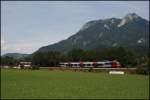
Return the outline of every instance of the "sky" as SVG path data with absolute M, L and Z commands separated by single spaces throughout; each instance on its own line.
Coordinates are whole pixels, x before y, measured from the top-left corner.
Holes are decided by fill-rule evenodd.
M 2 55 L 6 53 L 25 53 L 30 54 L 34 52 L 40 48 L 40 47 L 45 46 L 56 43 L 67 38 L 72 35 L 79 31 L 82 26 L 87 22 L 93 20 L 111 18 L 113 17 L 118 18 L 122 18 L 129 13 L 135 13 L 140 16 L 148 20 L 149 20 L 149 1 L 1 1 L 1 53 Z

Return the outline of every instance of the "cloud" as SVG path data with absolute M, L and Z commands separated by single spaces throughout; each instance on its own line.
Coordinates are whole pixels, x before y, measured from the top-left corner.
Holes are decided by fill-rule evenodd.
M 5 47 L 4 45 L 1 49 L 2 51 L 6 51 L 7 49 L 6 45 Z
M 3 52 L 7 51 L 8 47 L 6 45 L 7 42 L 5 40 L 1 39 L 1 52 L 3 55 Z
M 16 51 L 21 51 L 21 48 L 16 48 Z
M 36 42 L 38 43 L 33 42 L 35 43 L 31 42 L 28 42 L 24 43 L 20 42 L 16 43 L 8 43 L 8 41 L 6 45 L 6 42 L 4 46 L 4 43 L 1 47 L 3 48 L 1 48 L 1 52 L 2 54 L 9 53 L 26 53 L 28 54 L 32 53 L 37 50 L 45 44 L 47 43 L 42 43 Z M 48 46 L 48 43 L 47 44 Z
M 6 40 L 5 42 L 2 38 L 1 40 L 1 49 L 6 49 Z
M 3 40 L 1 40 L 1 45 L 4 45 L 5 43 L 5 41 Z

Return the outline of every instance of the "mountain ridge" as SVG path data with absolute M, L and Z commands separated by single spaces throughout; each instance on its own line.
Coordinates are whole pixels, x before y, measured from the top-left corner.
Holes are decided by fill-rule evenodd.
M 18 53 L 7 53 L 1 56 L 4 57 L 11 57 L 15 59 L 20 59 L 30 56 L 32 54 L 28 54 Z
M 40 49 L 35 52 L 42 52 L 53 51 L 66 52 L 74 48 L 80 48 L 86 50 L 91 50 L 98 47 L 102 48 L 105 47 L 116 47 L 120 46 L 132 48 L 139 48 L 143 46 L 144 46 L 144 48 L 148 46 L 148 42 L 149 38 L 148 39 L 149 31 L 148 33 L 149 27 L 149 22 L 141 17 L 134 13 L 129 13 L 121 19 L 119 18 L 110 18 L 102 20 L 101 19 L 89 21 L 82 26 L 77 33 L 76 33 L 65 40 L 60 41 L 51 45 L 46 46 L 39 48 Z

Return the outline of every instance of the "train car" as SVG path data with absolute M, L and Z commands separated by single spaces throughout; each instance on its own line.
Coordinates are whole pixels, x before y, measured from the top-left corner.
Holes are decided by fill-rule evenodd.
M 83 61 L 77 62 L 64 62 L 60 63 L 60 67 L 64 67 L 77 68 L 117 68 L 121 67 L 120 63 L 118 61 L 114 60 L 115 61 L 105 61 L 91 62 L 85 61 L 87 62 L 81 62 Z

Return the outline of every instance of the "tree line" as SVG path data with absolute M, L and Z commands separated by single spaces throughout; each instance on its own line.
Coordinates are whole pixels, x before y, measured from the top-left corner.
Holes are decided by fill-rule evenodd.
M 131 67 L 144 66 L 148 66 L 148 63 L 149 59 L 147 55 L 141 54 L 138 53 L 130 49 L 119 47 L 117 48 L 107 48 L 99 50 L 84 50 L 76 48 L 75 48 L 70 51 L 66 53 L 61 53 L 56 51 L 42 52 L 37 52 L 33 53 L 30 57 L 26 57 L 23 59 L 15 59 L 11 57 L 1 57 L 1 65 L 7 65 L 12 66 L 16 65 L 21 61 L 31 61 L 33 65 L 39 66 L 42 67 L 54 67 L 59 66 L 59 63 L 62 62 L 79 61 L 95 61 L 112 60 L 117 60 L 121 63 L 122 67 Z

